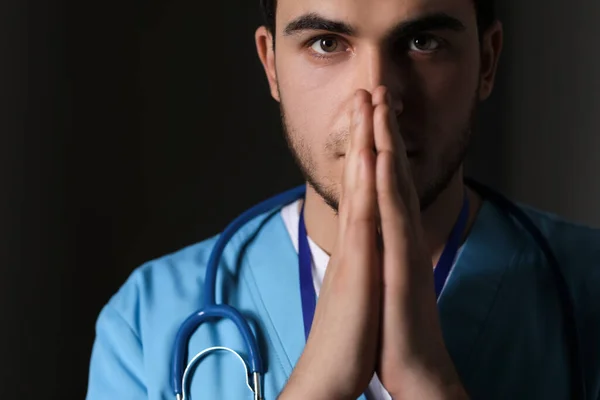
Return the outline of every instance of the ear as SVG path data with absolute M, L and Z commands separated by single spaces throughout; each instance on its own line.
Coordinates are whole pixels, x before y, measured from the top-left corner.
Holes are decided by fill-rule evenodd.
M 495 80 L 499 60 L 503 44 L 503 28 L 500 21 L 495 21 L 482 36 L 480 45 L 481 51 L 480 57 L 481 58 L 479 99 L 482 101 L 488 98 L 492 92 Z
M 269 84 L 272 97 L 277 101 L 280 102 L 275 63 L 275 55 L 273 45 L 273 39 L 272 35 L 265 26 L 260 26 L 255 33 L 255 39 L 258 55 L 265 71 Z

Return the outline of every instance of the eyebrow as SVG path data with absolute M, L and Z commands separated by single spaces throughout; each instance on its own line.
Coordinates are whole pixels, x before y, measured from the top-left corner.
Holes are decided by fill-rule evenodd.
M 461 21 L 445 13 L 438 12 L 424 15 L 416 18 L 401 22 L 394 26 L 386 36 L 389 38 L 398 37 L 409 37 L 427 31 L 451 30 L 457 32 L 463 31 L 467 28 Z M 301 16 L 292 21 L 285 27 L 283 35 L 286 36 L 296 35 L 308 30 L 318 30 L 350 36 L 356 36 L 358 31 L 357 28 L 347 23 L 326 18 L 316 13 L 309 13 Z

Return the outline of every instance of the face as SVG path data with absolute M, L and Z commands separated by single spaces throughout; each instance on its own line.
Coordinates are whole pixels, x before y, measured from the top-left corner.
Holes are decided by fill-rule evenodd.
M 401 135 L 406 147 L 414 183 L 423 209 L 427 208 L 445 188 L 461 167 L 470 136 L 477 104 L 490 93 L 496 61 L 483 59 L 477 28 L 476 15 L 472 0 L 278 0 L 274 49 L 269 63 L 269 52 L 262 58 L 270 79 L 272 95 L 279 101 L 287 141 L 308 182 L 332 208 L 337 209 L 349 132 L 353 95 L 359 89 L 373 90 L 382 85 L 386 86 L 392 96 L 392 107 L 396 113 Z

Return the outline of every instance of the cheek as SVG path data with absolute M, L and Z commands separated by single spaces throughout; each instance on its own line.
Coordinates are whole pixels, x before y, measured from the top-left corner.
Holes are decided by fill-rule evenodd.
M 306 51 L 301 51 L 294 48 L 285 47 L 280 50 L 277 61 L 278 69 L 278 77 L 282 85 L 293 87 L 297 90 L 297 95 L 317 96 L 325 92 L 331 91 L 331 89 L 340 84 L 343 66 L 342 64 L 332 65 L 318 64 L 315 60 L 310 58 Z
M 311 64 L 301 56 L 293 55 L 279 60 L 278 77 L 280 91 L 288 125 L 295 136 L 311 149 L 313 158 L 318 159 L 326 152 L 325 145 L 329 136 L 339 131 L 349 123 L 346 97 L 342 89 L 350 87 L 344 83 L 344 74 L 334 69 L 339 67 L 318 68 Z
M 420 114 L 427 119 L 422 122 L 427 126 L 436 125 L 440 130 L 445 131 L 467 123 L 470 117 L 478 84 L 478 78 L 475 67 L 461 63 L 448 63 L 425 67 L 418 71 L 420 87 L 414 89 L 418 94 L 420 106 L 422 109 Z
M 441 100 L 446 100 L 449 105 L 454 105 L 458 106 L 462 103 L 466 102 L 471 103 L 473 94 L 476 92 L 478 79 L 477 81 L 475 68 L 471 66 L 467 66 L 463 63 L 458 64 L 452 64 L 448 65 L 444 68 L 439 68 L 431 74 L 431 89 L 432 95 L 437 94 Z
M 344 104 L 346 99 L 351 96 L 353 85 L 353 69 L 351 63 L 343 62 L 328 62 L 316 61 L 304 52 L 284 48 L 278 56 L 278 77 L 280 88 L 290 94 L 288 101 L 293 101 L 308 111 L 319 113 L 328 113 L 336 115 L 345 108 Z

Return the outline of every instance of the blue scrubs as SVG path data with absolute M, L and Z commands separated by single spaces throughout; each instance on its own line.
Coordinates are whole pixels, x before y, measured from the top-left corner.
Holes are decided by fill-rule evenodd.
M 553 275 L 543 254 L 527 231 L 491 203 L 484 202 L 471 232 L 456 262 L 439 302 L 440 317 L 447 347 L 471 399 L 569 399 L 569 357 L 559 299 Z M 141 266 L 111 299 L 99 315 L 91 362 L 87 400 L 142 399 L 173 399 L 170 367 L 174 339 L 180 325 L 188 315 L 202 307 L 202 289 L 207 261 L 216 238 L 212 238 Z M 276 399 L 300 356 L 305 342 L 299 289 L 298 258 L 277 208 L 254 219 L 235 235 L 226 248 L 217 278 L 217 301 L 233 305 L 247 317 L 256 333 L 266 367 L 264 398 L 270 400 Z M 575 302 L 575 313 L 581 329 L 581 340 L 588 399 L 600 400 L 600 231 L 570 223 L 552 215 L 524 208 L 549 241 L 562 267 Z M 190 385 L 192 399 L 252 399 L 251 393 L 245 383 L 243 367 L 235 356 L 226 352 L 215 352 L 203 359 L 196 368 Z M 210 346 L 229 346 L 247 357 L 240 335 L 230 321 L 201 325 L 190 341 L 189 358 Z

